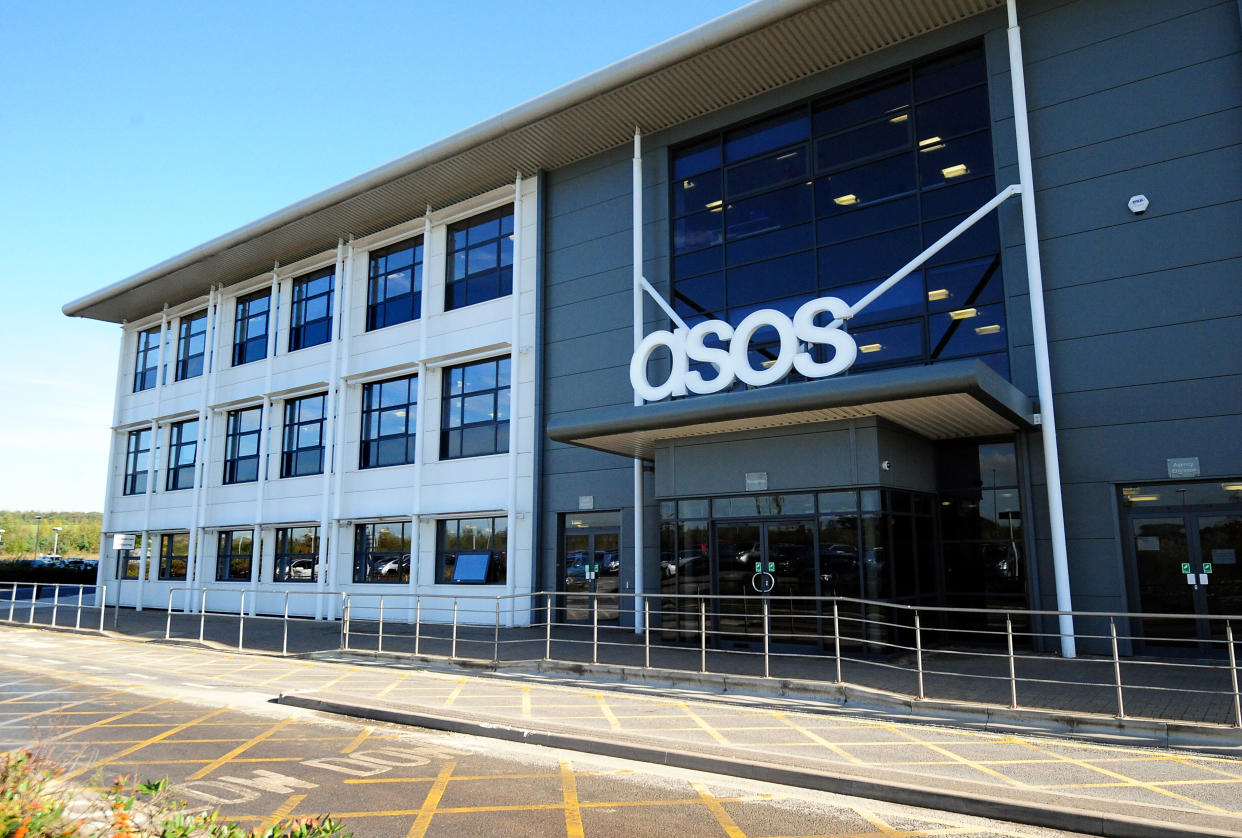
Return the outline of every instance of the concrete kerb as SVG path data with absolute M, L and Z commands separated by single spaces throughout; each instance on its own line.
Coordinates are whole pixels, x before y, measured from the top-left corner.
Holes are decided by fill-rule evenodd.
M 968 788 L 947 790 L 943 778 L 935 778 L 938 789 L 919 784 L 919 775 L 867 768 L 868 776 L 852 776 L 844 771 L 800 768 L 709 753 L 710 747 L 690 751 L 642 742 L 638 736 L 625 743 L 579 734 L 517 727 L 457 715 L 450 717 L 408 711 L 357 702 L 342 702 L 293 693 L 280 695 L 275 702 L 285 705 L 369 720 L 524 743 L 743 778 L 815 790 L 1111 838 L 1236 838 L 1240 832 L 1212 827 L 1210 815 L 1127 802 L 1118 803 L 1128 811 L 1146 813 L 1148 817 L 1076 808 L 1059 803 L 1060 796 L 1023 790 L 1024 802 L 996 797 L 995 790 L 973 783 L 955 783 Z M 1171 824 L 1167 819 L 1174 810 L 1184 822 Z M 1107 801 L 1089 801 L 1095 807 Z
M 589 680 L 592 687 L 605 688 L 628 684 L 701 691 L 705 697 L 728 701 L 731 696 L 740 700 L 760 697 L 809 700 L 833 709 L 846 708 L 861 710 L 888 718 L 935 725 L 948 725 L 1000 733 L 1040 733 L 1156 748 L 1196 748 L 1229 755 L 1242 754 L 1242 729 L 1229 726 L 1063 712 L 1028 708 L 1009 708 L 974 703 L 915 698 L 852 684 L 611 665 L 552 661 L 505 662 L 501 665 L 486 661 L 457 661 L 398 653 L 351 650 L 342 654 L 464 670 L 483 675 L 530 673 L 560 675 L 578 681 Z M 805 712 L 816 712 L 814 705 L 798 707 Z

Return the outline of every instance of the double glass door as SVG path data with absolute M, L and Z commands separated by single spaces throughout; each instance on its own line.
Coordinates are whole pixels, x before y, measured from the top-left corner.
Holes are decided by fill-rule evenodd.
M 1194 511 L 1132 513 L 1127 520 L 1129 546 L 1137 567 L 1139 603 L 1142 612 L 1189 615 L 1182 619 L 1147 619 L 1143 621 L 1144 644 L 1155 651 L 1181 648 L 1201 652 L 1209 651 L 1209 641 L 1223 641 L 1225 636 L 1225 622 L 1197 619 L 1196 616 L 1242 614 L 1242 511 L 1205 509 Z M 1218 642 L 1211 646 L 1218 652 L 1221 648 Z
M 617 622 L 619 615 L 620 535 L 617 529 L 566 532 L 564 536 L 563 551 L 563 582 L 565 617 L 567 621 L 586 622 L 592 620 L 592 599 L 597 599 L 598 619 L 602 622 Z
M 817 605 L 814 599 L 800 600 L 792 597 L 816 597 L 815 526 L 813 519 L 766 522 L 733 522 L 715 525 L 713 535 L 715 590 L 718 604 L 713 615 L 714 629 L 725 643 L 761 643 L 764 630 L 764 604 L 768 607 L 770 641 L 777 644 L 814 644 L 818 642 Z

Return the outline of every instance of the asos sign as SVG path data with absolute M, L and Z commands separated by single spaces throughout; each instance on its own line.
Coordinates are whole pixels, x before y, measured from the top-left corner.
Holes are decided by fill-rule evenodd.
M 683 396 L 688 393 L 708 394 L 727 389 L 737 379 L 750 386 L 762 386 L 782 380 L 793 368 L 808 378 L 822 378 L 843 372 L 856 361 L 857 346 L 853 338 L 839 326 L 851 315 L 849 305 L 839 298 L 825 297 L 807 302 L 798 309 L 792 319 L 778 310 L 764 309 L 751 313 L 735 328 L 720 320 L 705 321 L 690 328 L 654 331 L 642 340 L 631 359 L 630 380 L 635 393 L 646 401 L 657 401 L 670 396 Z M 759 370 L 750 365 L 749 348 L 754 335 L 765 326 L 775 329 L 779 337 L 779 351 L 775 359 Z M 659 347 L 667 347 L 672 357 L 671 369 L 666 380 L 654 386 L 648 378 L 648 361 Z M 818 362 L 811 357 L 810 348 L 817 344 L 829 345 L 834 351 L 830 361 Z M 704 376 L 700 371 L 688 369 L 691 361 L 709 364 L 715 368 L 715 375 Z M 815 317 L 829 313 L 834 319 L 830 325 L 815 325 Z M 712 335 L 729 348 L 707 346 L 704 342 L 708 335 Z

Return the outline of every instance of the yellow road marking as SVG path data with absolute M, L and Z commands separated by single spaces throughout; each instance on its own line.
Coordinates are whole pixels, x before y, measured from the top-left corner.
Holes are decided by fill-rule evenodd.
M 348 754 L 353 752 L 374 730 L 374 726 L 368 726 L 363 728 L 355 738 L 341 749 L 340 754 Z
M 426 796 L 416 819 L 407 834 L 407 838 L 423 838 L 430 825 L 433 816 L 447 787 L 451 775 L 456 766 L 456 762 L 451 761 L 444 765 Z
M 601 694 L 596 694 L 595 697 L 598 702 L 600 710 L 603 715 L 610 725 L 611 729 L 617 730 L 621 728 L 621 724 L 619 720 L 607 703 L 605 696 Z
M 435 815 L 487 813 L 496 812 L 528 812 L 564 809 L 566 804 L 562 803 L 498 805 L 488 806 L 440 808 L 435 809 Z M 703 806 L 703 800 L 697 797 L 686 799 L 668 799 L 629 801 L 609 801 L 578 804 L 581 809 L 604 809 L 670 806 Z M 423 810 L 419 809 L 401 810 L 333 812 L 334 819 L 369 817 L 407 816 L 420 814 Z M 753 796 L 746 798 L 714 798 L 719 803 L 738 802 L 742 800 L 754 800 Z
M 718 743 L 727 745 L 731 743 L 718 731 L 696 713 L 689 708 L 683 701 L 677 705 L 692 721 L 715 739 Z
M 4 725 L 17 722 L 23 722 L 33 718 L 49 714 L 64 715 L 98 715 L 101 711 L 97 710 L 91 711 L 75 711 L 69 712 L 65 709 L 88 703 L 97 702 L 123 692 L 123 690 L 115 690 L 99 696 L 94 696 L 67 704 L 54 706 L 45 710 L 14 717 L 4 721 Z
M 492 783 L 499 779 L 510 780 L 541 779 L 558 778 L 562 775 L 558 773 L 505 774 L 501 775 L 492 774 L 482 775 L 456 775 L 450 779 L 454 783 L 474 781 L 486 781 Z M 433 782 L 435 777 L 398 777 L 396 778 L 348 778 L 343 780 L 344 784 L 357 785 Z M 628 775 L 634 773 L 632 769 L 620 769 L 604 771 L 581 771 L 575 772 L 575 776 L 615 776 Z
M 521 703 L 521 714 L 524 719 L 529 719 L 532 717 L 531 694 L 531 686 L 522 686 Z
M 468 683 L 469 682 L 463 680 L 458 682 L 458 684 L 446 698 L 445 697 L 444 706 L 447 707 L 452 706 L 463 691 Z
M 266 686 L 291 675 L 298 674 L 298 669 L 291 667 L 284 671 L 272 677 L 256 683 L 255 686 Z M 303 664 L 304 667 L 310 664 Z
M 885 728 L 915 743 L 956 762 L 970 767 L 981 772 L 997 778 L 1012 786 L 1021 788 L 1030 787 L 1026 783 L 1010 777 L 985 765 L 981 764 L 959 755 L 947 749 L 920 739 L 912 734 L 897 728 L 889 723 Z
M 375 697 L 378 698 L 385 696 L 405 679 L 409 677 L 410 673 L 400 673 L 398 678 L 376 693 Z
M 567 834 L 567 838 L 584 838 L 584 830 L 576 785 L 576 780 L 570 761 L 560 761 L 560 775 L 562 783 L 565 821 Z
M 67 730 L 52 737 L 50 741 L 57 741 L 87 730 L 102 726 L 112 726 L 111 723 L 123 718 L 142 713 L 164 704 L 169 703 L 172 699 L 161 699 L 136 709 L 118 714 Z
M 692 780 L 690 784 L 698 794 L 700 799 L 730 838 L 746 838 L 745 834 L 725 810 L 718 799 L 711 794 L 703 783 Z
M 165 739 L 228 710 L 228 706 L 215 709 L 200 717 L 168 729 L 162 733 L 140 742 L 114 755 L 84 766 L 74 771 L 62 775 L 64 780 L 70 780 L 92 769 L 118 761 L 128 755 Z
M 304 794 L 294 794 L 287 798 L 285 802 L 273 812 L 262 824 L 260 829 L 266 829 L 275 825 L 285 818 L 307 796 Z
M 784 713 L 777 712 L 772 714 L 776 718 L 796 731 L 803 734 L 813 742 L 822 746 L 848 761 L 857 764 L 863 764 L 862 760 L 837 745 L 832 743 L 815 733 L 789 719 Z
M 250 748 L 266 739 L 294 721 L 294 718 L 286 718 L 259 734 L 228 752 L 187 777 L 188 780 L 194 780 L 201 779 L 217 768 L 227 763 Z
M 868 809 L 860 805 L 851 805 L 851 808 L 861 817 L 877 829 L 885 836 L 899 836 L 908 834 L 895 829 L 876 814 Z

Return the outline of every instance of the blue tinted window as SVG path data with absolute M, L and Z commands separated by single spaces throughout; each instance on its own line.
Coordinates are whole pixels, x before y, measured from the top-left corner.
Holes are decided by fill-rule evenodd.
M 817 211 L 820 216 L 848 211 L 855 207 L 915 192 L 917 188 L 917 166 L 912 154 L 904 154 L 818 178 L 815 182 Z
M 673 214 L 678 216 L 719 206 L 722 197 L 721 186 L 721 173 L 717 170 L 704 173 L 693 178 L 678 179 L 674 181 L 672 189 L 673 195 Z
M 672 173 L 674 178 L 683 178 L 719 167 L 721 163 L 719 139 L 713 139 L 682 149 L 673 156 Z
M 846 165 L 907 148 L 911 145 L 911 122 L 907 119 L 896 123 L 889 120 L 875 122 L 819 140 L 816 144 L 816 162 L 817 172 L 840 168 Z
M 778 186 L 794 180 L 805 180 L 807 171 L 806 149 L 802 147 L 795 147 L 759 159 L 735 166 L 729 169 L 727 175 L 727 194 L 733 196 Z
M 733 163 L 764 152 L 806 140 L 809 135 L 809 119 L 805 111 L 800 110 L 770 118 L 762 122 L 726 133 L 724 144 L 725 163 Z
M 367 332 L 420 318 L 421 302 L 423 254 L 424 248 L 422 238 L 418 237 L 371 252 L 369 256 L 367 319 Z
M 898 77 L 854 95 L 835 98 L 816 106 L 814 117 L 814 133 L 818 135 L 832 133 L 856 124 L 877 119 L 882 117 L 900 123 L 904 117 L 908 119 L 911 99 L 909 78 L 904 72 Z
M 452 249 L 448 259 L 452 270 L 445 287 L 445 310 L 452 310 L 506 296 L 512 293 L 513 206 L 509 205 L 453 225 L 449 228 L 449 239 Z

